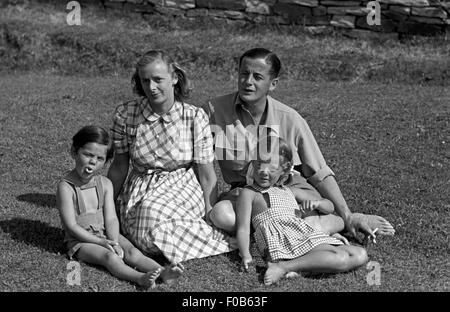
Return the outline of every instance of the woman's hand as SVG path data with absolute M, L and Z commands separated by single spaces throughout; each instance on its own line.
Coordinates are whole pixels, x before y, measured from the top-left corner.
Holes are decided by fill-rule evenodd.
M 212 211 L 212 209 L 210 209 L 210 210 L 206 212 L 206 214 L 204 218 L 205 221 L 208 225 L 213 226 L 213 223 L 210 217 L 210 215 Z

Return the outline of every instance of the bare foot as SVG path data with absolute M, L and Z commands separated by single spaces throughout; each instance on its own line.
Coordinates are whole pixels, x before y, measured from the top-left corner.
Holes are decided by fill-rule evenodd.
M 291 278 L 295 278 L 299 276 L 299 274 L 297 272 L 291 271 L 287 273 L 286 273 L 284 277 L 288 279 Z
M 268 268 L 265 273 L 264 278 L 264 283 L 265 285 L 269 285 L 273 284 L 277 282 L 283 277 L 284 277 L 287 272 L 285 270 L 279 263 L 276 263 L 268 262 Z
M 170 284 L 171 283 L 175 280 L 183 273 L 184 268 L 180 263 L 178 264 L 174 264 L 166 265 L 162 271 L 160 275 L 163 282 L 166 283 Z
M 139 282 L 137 283 L 144 288 L 154 288 L 156 285 L 156 279 L 159 277 L 163 270 L 163 268 L 159 268 L 152 271 L 150 271 L 146 273 L 141 277 Z
M 395 230 L 391 224 L 385 219 L 382 217 L 375 215 L 371 215 L 359 213 L 353 213 L 354 218 L 363 219 L 367 222 L 369 226 L 372 231 L 378 228 L 377 235 L 393 235 L 395 234 Z

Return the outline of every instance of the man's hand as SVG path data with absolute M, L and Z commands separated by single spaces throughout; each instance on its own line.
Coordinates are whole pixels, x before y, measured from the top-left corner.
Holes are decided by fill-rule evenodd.
M 352 236 L 356 238 L 357 236 L 357 232 L 362 232 L 365 236 L 374 239 L 372 240 L 376 239 L 376 237 L 374 233 L 371 229 L 368 222 L 368 219 L 363 217 L 362 213 L 357 215 L 352 213 L 350 216 L 345 219 L 345 226 L 348 231 Z

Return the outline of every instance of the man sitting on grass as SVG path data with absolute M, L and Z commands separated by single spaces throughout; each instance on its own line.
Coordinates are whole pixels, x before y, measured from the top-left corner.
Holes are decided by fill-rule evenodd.
M 253 171 L 249 167 L 258 137 L 268 135 L 270 131 L 286 140 L 294 152 L 294 168 L 302 174 L 294 176 L 290 186 L 305 190 L 318 197 L 322 196 L 332 201 L 338 215 L 322 215 L 315 212 L 303 216 L 309 224 L 329 234 L 336 233 L 346 229 L 351 235 L 356 236 L 356 232 L 360 231 L 374 239 L 376 230 L 380 235 L 392 235 L 396 232 L 387 220 L 379 216 L 351 212 L 335 179 L 333 171 L 328 166 L 306 121 L 293 109 L 267 95 L 277 87 L 281 65 L 279 58 L 272 52 L 262 48 L 255 48 L 244 53 L 239 61 L 238 91 L 210 100 L 204 109 L 209 113 L 211 129 L 215 135 L 215 150 L 224 180 L 232 186 L 229 191 L 221 195 L 207 217 L 214 225 L 231 233 L 236 231 L 236 200 L 241 188 L 246 185 L 246 178 Z

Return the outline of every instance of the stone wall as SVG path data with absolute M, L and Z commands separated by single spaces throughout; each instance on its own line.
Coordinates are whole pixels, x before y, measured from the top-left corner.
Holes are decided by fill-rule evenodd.
M 441 33 L 450 30 L 450 0 L 377 0 L 380 8 L 380 15 L 379 25 L 368 25 L 368 13 L 374 13 L 368 6 L 369 0 L 105 0 L 104 4 L 106 8 L 112 9 L 129 10 L 143 14 L 161 14 L 191 19 L 202 18 L 222 19 L 244 23 L 266 23 L 282 25 L 302 25 L 315 32 L 321 32 L 333 29 L 343 31 L 351 36 L 360 37 L 379 35 L 414 34 L 424 35 Z

